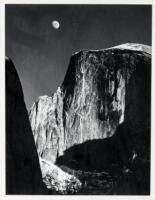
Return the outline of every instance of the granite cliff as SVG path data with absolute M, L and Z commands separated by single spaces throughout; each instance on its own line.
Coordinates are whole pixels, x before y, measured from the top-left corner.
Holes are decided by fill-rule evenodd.
M 66 75 L 62 84 L 52 96 L 40 96 L 31 108 L 29 116 L 37 150 L 40 157 L 54 163 L 56 162 L 71 150 L 73 152 L 71 156 L 65 158 L 68 160 L 71 159 L 76 160 L 76 157 L 85 155 L 84 157 L 89 160 L 89 166 L 93 165 L 100 166 L 95 161 L 99 154 L 103 163 L 110 162 L 108 157 L 116 157 L 114 150 L 117 152 L 123 152 L 123 159 L 133 162 L 137 155 L 148 160 L 150 155 L 150 101 L 151 67 L 151 47 L 139 44 L 125 44 L 111 48 L 100 50 L 83 50 L 72 55 Z M 75 146 L 82 150 L 80 154 L 71 149 Z M 86 143 L 85 147 L 80 146 Z M 113 145 L 116 148 L 111 148 Z M 109 145 L 110 138 L 110 146 Z

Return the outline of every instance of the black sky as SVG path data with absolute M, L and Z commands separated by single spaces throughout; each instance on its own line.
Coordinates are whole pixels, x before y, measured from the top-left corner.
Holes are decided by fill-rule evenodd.
M 151 6 L 147 5 L 67 5 L 6 5 L 6 55 L 12 59 L 15 65 L 21 80 L 24 92 L 25 99 L 28 110 L 39 95 L 51 95 L 61 84 L 64 78 L 68 65 L 70 57 L 73 53 L 82 49 L 101 49 L 129 42 L 139 43 L 151 45 Z M 53 29 L 51 25 L 51 21 L 57 19 L 60 23 L 60 28 L 57 30 Z

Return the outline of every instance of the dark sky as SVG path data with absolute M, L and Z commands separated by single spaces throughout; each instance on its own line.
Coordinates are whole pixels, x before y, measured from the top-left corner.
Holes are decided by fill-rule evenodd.
M 64 78 L 68 65 L 70 57 L 73 53 L 82 49 L 101 49 L 129 42 L 140 43 L 151 45 L 151 6 L 145 5 L 75 5 L 6 5 L 6 55 L 12 59 L 16 67 L 22 83 L 26 103 L 28 110 L 39 95 L 51 95 L 61 84 Z M 51 26 L 51 21 L 57 19 L 60 23 L 60 28 L 57 30 Z

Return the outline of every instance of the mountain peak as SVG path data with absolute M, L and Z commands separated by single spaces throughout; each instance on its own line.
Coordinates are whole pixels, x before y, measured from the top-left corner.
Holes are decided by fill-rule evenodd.
M 39 156 L 54 163 L 61 156 L 63 156 L 66 150 L 89 141 L 100 140 L 114 136 L 118 127 L 122 125 L 126 127 L 126 131 L 129 127 L 133 128 L 132 133 L 136 139 L 135 126 L 137 131 L 149 123 L 149 93 L 150 75 L 151 57 L 149 53 L 151 48 L 150 46 L 138 44 L 128 43 L 107 49 L 99 50 L 83 50 L 71 57 L 70 63 L 63 83 L 51 97 L 45 96 L 35 103 L 31 109 L 30 114 L 30 120 Z M 90 159 L 93 166 L 95 157 L 95 152 L 93 151 Z M 124 123 L 129 125 L 124 125 Z

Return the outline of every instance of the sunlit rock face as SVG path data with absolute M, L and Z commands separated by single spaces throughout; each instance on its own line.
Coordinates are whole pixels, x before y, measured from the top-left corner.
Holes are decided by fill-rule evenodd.
M 65 150 L 77 144 L 96 139 L 102 139 L 110 137 L 114 135 L 117 128 L 120 124 L 124 123 L 127 115 L 128 120 L 135 121 L 141 119 L 141 123 L 145 122 L 149 127 L 149 112 L 144 112 L 144 118 L 139 109 L 139 105 L 144 106 L 147 101 L 144 94 L 143 105 L 136 95 L 142 92 L 143 82 L 149 85 L 150 75 L 151 50 L 149 46 L 137 44 L 125 44 L 116 47 L 103 50 L 94 50 L 86 51 L 84 50 L 76 53 L 71 57 L 69 66 L 63 83 L 51 97 L 45 96 L 39 97 L 32 107 L 29 116 L 38 152 L 42 158 L 55 162 L 58 156 L 62 156 Z M 141 71 L 148 72 L 145 78 L 142 74 Z M 148 89 L 144 87 L 144 93 Z M 149 104 L 146 110 L 149 110 Z M 135 94 L 136 99 L 133 98 Z M 129 101 L 130 106 L 127 105 Z M 126 106 L 128 107 L 126 111 Z
M 57 91 L 52 97 L 45 96 L 39 97 L 36 103 L 34 103 L 31 109 L 30 114 L 30 120 L 33 131 L 35 142 L 39 156 L 48 160 L 55 162 L 56 157 L 60 154 L 62 155 L 65 147 L 64 144 L 64 137 L 63 114 L 63 101 L 62 96 L 59 87 Z

